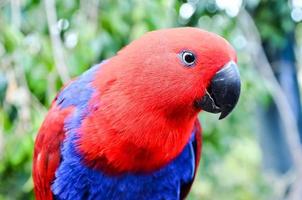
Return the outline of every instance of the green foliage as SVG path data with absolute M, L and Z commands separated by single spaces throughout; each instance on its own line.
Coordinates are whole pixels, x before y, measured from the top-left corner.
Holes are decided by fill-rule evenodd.
M 242 94 L 239 104 L 233 114 L 226 120 L 218 122 L 217 117 L 204 113 L 201 117 L 204 133 L 203 155 L 200 170 L 195 182 L 189 199 L 219 200 L 241 200 L 268 199 L 272 192 L 261 171 L 261 152 L 258 144 L 256 132 L 257 126 L 256 121 L 257 115 L 256 110 L 259 103 L 265 104 L 271 100 L 262 86 L 262 81 L 251 67 L 250 58 L 244 51 L 244 43 L 247 39 L 243 37 L 241 31 L 236 22 L 236 18 L 231 18 L 217 8 L 214 1 L 201 1 L 196 5 L 196 11 L 189 21 L 179 16 L 179 10 L 183 2 L 174 0 L 141 1 L 137 0 L 93 0 L 91 1 L 56 1 L 56 11 L 58 16 L 59 36 L 63 43 L 64 58 L 68 68 L 69 76 L 74 77 L 80 74 L 96 63 L 113 55 L 121 48 L 147 31 L 161 28 L 186 25 L 195 26 L 219 33 L 231 41 L 239 53 L 239 60 L 243 83 Z M 37 0 L 27 0 L 22 2 L 19 12 L 21 24 L 17 25 L 12 12 L 11 2 L 0 3 L 0 142 L 0 199 L 33 199 L 33 186 L 31 178 L 31 167 L 34 139 L 48 107 L 57 92 L 63 85 L 55 65 L 52 45 L 49 33 L 44 3 Z M 274 41 L 280 42 L 279 30 L 263 21 L 269 21 L 275 16 L 275 12 L 287 13 L 279 6 L 272 12 L 265 6 L 259 12 L 257 21 L 264 38 L 272 37 Z M 286 30 L 294 27 L 287 21 L 283 21 L 281 26 Z

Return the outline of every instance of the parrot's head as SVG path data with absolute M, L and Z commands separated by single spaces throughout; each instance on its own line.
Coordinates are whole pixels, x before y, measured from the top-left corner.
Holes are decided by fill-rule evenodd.
M 118 53 L 118 56 L 112 60 L 119 69 L 116 75 L 116 79 L 123 91 L 121 92 L 127 96 L 128 100 L 138 102 L 145 110 L 162 111 L 169 116 L 174 117 L 178 114 L 183 117 L 183 113 L 195 114 L 202 110 L 214 113 L 220 113 L 220 119 L 226 117 L 232 110 L 235 106 L 239 98 L 240 90 L 240 78 L 237 66 L 237 60 L 235 51 L 227 41 L 218 35 L 196 28 L 190 28 L 176 28 L 159 30 L 148 33 L 133 42 Z

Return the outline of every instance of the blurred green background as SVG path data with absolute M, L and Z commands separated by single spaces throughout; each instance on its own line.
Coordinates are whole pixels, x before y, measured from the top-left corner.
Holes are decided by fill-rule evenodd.
M 299 92 L 300 88 L 302 56 L 302 0 L 190 0 L 186 1 L 170 0 L 77 0 L 73 1 L 37 0 L 0 0 L 0 200 L 21 199 L 33 199 L 33 185 L 31 177 L 31 167 L 34 138 L 52 100 L 61 86 L 71 78 L 79 75 L 93 65 L 115 54 L 119 49 L 148 31 L 162 28 L 184 26 L 194 26 L 218 33 L 230 41 L 237 51 L 243 87 L 240 101 L 232 115 L 225 120 L 218 121 L 217 116 L 205 113 L 200 117 L 203 127 L 204 142 L 202 159 L 198 174 L 188 199 L 219 200 L 275 200 L 280 199 L 301 200 L 302 160 L 300 140 L 301 134 L 301 108 Z

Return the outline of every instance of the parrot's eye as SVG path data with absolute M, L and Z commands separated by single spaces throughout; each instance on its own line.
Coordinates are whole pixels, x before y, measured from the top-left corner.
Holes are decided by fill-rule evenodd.
M 192 52 L 188 51 L 184 51 L 183 53 L 182 51 L 181 58 L 182 60 L 185 65 L 190 66 L 191 66 L 195 64 L 195 56 Z

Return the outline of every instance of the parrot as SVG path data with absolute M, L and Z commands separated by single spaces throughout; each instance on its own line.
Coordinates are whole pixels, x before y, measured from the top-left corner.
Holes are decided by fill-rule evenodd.
M 35 196 L 38 200 L 178 200 L 186 198 L 190 190 L 196 174 L 201 156 L 202 142 L 202 130 L 198 117 L 201 111 L 219 114 L 219 119 L 225 118 L 234 108 L 239 100 L 241 84 L 236 52 L 229 42 L 217 34 L 199 28 L 187 27 L 161 29 L 148 32 L 121 49 L 113 56 L 93 66 L 76 78 L 64 85 L 52 102 L 51 106 L 39 130 L 35 140 L 32 170 Z

